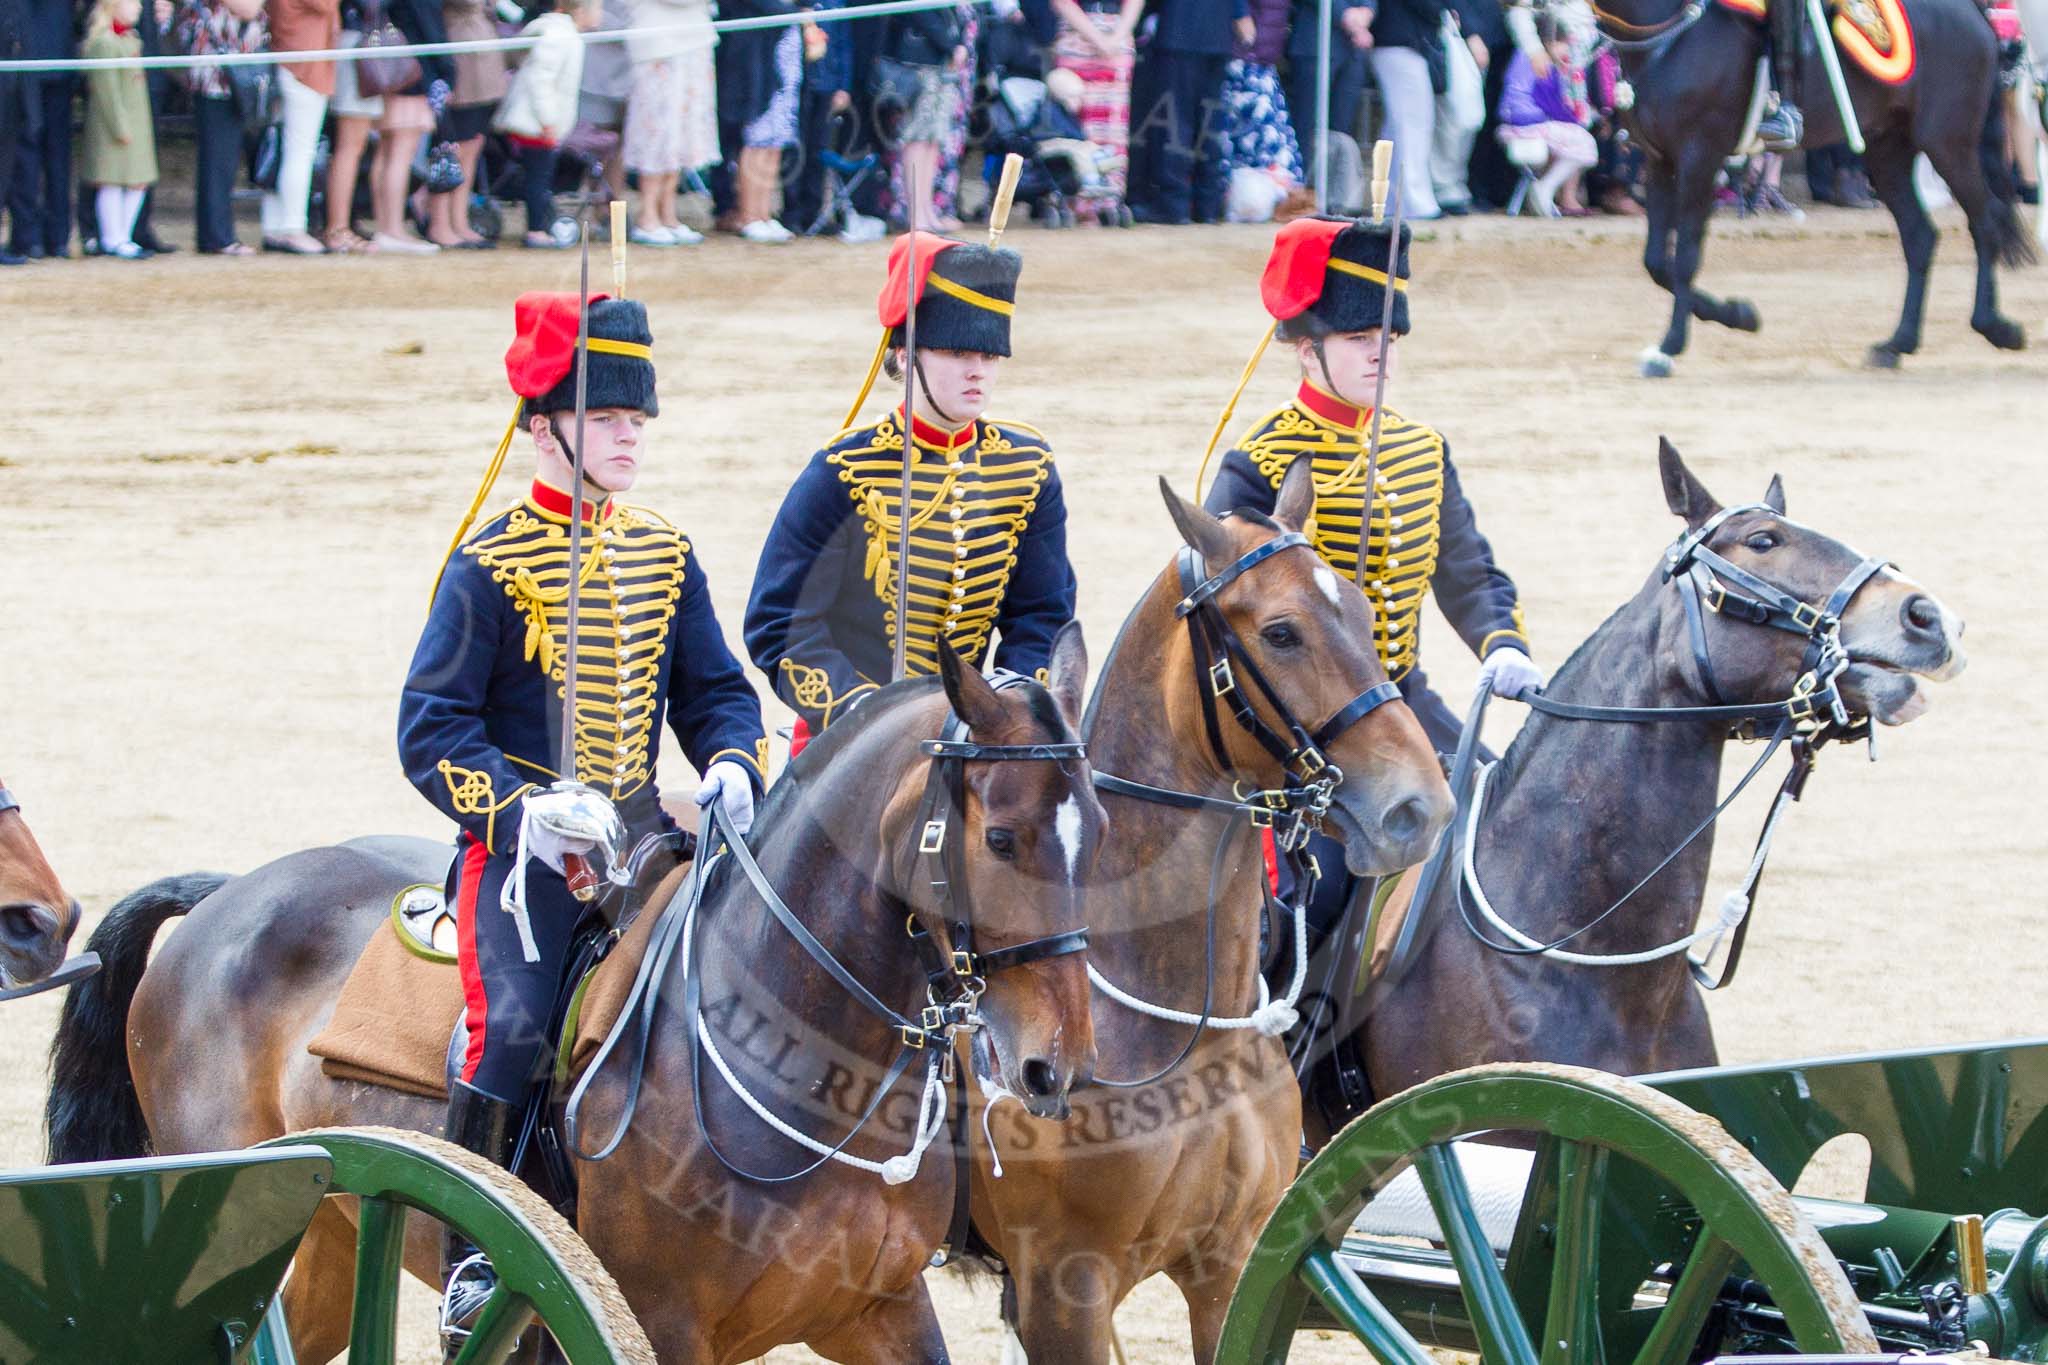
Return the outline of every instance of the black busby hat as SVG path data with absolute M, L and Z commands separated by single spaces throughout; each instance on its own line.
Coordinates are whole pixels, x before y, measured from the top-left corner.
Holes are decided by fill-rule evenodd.
M 1380 327 L 1386 319 L 1386 292 L 1390 284 L 1394 290 L 1390 329 L 1398 336 L 1410 331 L 1408 295 L 1410 232 L 1404 223 L 1396 244 L 1387 222 L 1330 218 L 1302 218 L 1290 223 L 1278 233 L 1261 285 L 1262 297 L 1283 336 L 1362 331 Z
M 528 293 L 515 301 L 516 338 L 506 357 L 508 377 L 514 390 L 525 398 L 520 418 L 572 409 L 576 406 L 578 302 L 574 293 Z M 651 332 L 644 304 L 595 294 L 588 307 L 588 378 L 585 397 L 587 408 L 636 408 L 651 416 L 658 415 Z
M 884 327 L 889 329 L 888 345 L 902 345 L 912 245 L 920 278 L 917 283 L 916 343 L 921 347 L 979 352 L 1008 357 L 1011 353 L 1011 325 L 1022 258 L 1011 250 L 953 240 L 921 232 L 899 237 L 890 254 L 887 280 L 878 299 L 878 314 Z

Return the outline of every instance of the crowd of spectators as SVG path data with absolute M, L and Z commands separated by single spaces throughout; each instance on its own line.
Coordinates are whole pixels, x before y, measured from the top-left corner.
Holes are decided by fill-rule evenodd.
M 0 74 L 1 264 L 72 255 L 74 225 L 84 253 L 137 261 L 172 249 L 151 214 L 165 164 L 191 174 L 195 248 L 204 253 L 398 253 L 572 246 L 576 193 L 632 200 L 631 240 L 646 247 L 686 247 L 704 240 L 678 210 L 685 195 L 708 195 L 711 227 L 766 246 L 825 231 L 859 241 L 905 224 L 949 231 L 982 196 L 965 192 L 1004 149 L 1032 152 L 1025 211 L 1059 221 L 1177 224 L 1290 217 L 1313 205 L 1320 0 L 1003 0 L 825 23 L 847 0 L 83 0 L 0 0 L 0 59 L 184 54 L 178 69 Z M 1362 207 L 1367 130 L 1394 141 L 1404 215 L 1412 222 L 1518 205 L 1543 216 L 1639 215 L 1640 158 L 1623 127 L 1629 93 L 1585 0 L 1332 0 L 1327 96 L 1331 137 L 1321 153 L 1336 207 Z M 1872 206 L 1854 158 L 1831 148 L 1806 161 L 1815 199 Z M 1781 165 L 1762 157 L 1725 192 L 1746 211 L 1798 213 L 1781 191 Z M 526 49 L 409 55 L 405 45 L 519 36 Z M 233 205 L 240 185 L 261 198 L 259 238 L 241 241 Z M 713 19 L 785 17 L 787 24 L 719 33 Z M 206 57 L 264 51 L 274 64 L 221 66 Z M 317 59 L 335 48 L 360 50 L 361 60 Z M 160 156 L 160 140 L 190 148 Z

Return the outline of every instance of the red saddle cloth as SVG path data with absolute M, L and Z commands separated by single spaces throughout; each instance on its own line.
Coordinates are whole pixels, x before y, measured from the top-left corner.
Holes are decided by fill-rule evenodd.
M 1873 78 L 1888 84 L 1900 84 L 1911 78 L 1916 67 L 1915 47 L 1911 25 L 1900 0 L 1829 0 L 1830 30 L 1840 49 Z M 1801 3 L 1805 0 L 1716 0 L 1722 6 L 1745 17 L 1761 21 L 1767 14 L 1767 3 Z

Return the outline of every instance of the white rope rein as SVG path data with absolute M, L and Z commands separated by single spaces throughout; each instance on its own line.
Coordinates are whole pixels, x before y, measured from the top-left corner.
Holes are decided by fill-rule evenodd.
M 1577 953 L 1554 947 L 1544 949 L 1539 956 L 1555 961 L 1592 967 L 1618 967 L 1652 962 L 1684 952 L 1705 940 L 1709 946 L 1692 960 L 1702 965 L 1711 958 L 1725 936 L 1740 927 L 1751 909 L 1754 891 L 1768 857 L 1770 846 L 1778 823 L 1791 798 L 1781 793 L 1773 806 L 1742 884 L 1722 899 L 1714 922 L 1661 947 L 1632 953 L 1612 954 Z M 1462 857 L 1462 877 L 1475 905 L 1487 923 L 1522 948 L 1536 949 L 1544 946 L 1506 922 L 1491 904 L 1479 882 L 1475 859 L 1480 813 L 1483 808 L 1485 787 L 1493 766 L 1485 763 L 1477 768 L 1469 804 Z
M 889 1186 L 906 1183 L 918 1174 L 922 1158 L 945 1124 L 945 1085 L 938 1064 L 929 1064 L 917 1123 L 910 1150 L 877 1162 L 839 1151 L 783 1121 L 747 1088 L 718 1050 L 708 1023 L 700 1010 L 696 1027 L 705 1052 L 728 1086 L 758 1118 L 787 1139 L 819 1155 L 880 1176 Z M 690 962 L 696 915 L 694 905 L 687 915 L 681 947 L 685 964 Z
M 1297 1003 L 1305 984 L 1308 962 L 1306 906 L 1304 898 L 1294 911 L 1295 970 L 1286 993 L 1278 999 L 1272 999 L 1262 974 L 1254 967 L 1254 979 L 1261 1004 L 1250 1014 L 1242 1017 L 1218 1017 L 1164 1007 L 1140 999 L 1114 985 L 1090 962 L 1087 969 L 1091 982 L 1108 997 L 1130 1010 L 1166 1021 L 1224 1031 L 1253 1029 L 1267 1037 L 1281 1036 L 1298 1022 Z

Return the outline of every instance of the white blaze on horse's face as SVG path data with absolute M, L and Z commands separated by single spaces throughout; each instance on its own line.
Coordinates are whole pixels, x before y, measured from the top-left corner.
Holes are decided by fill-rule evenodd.
M 1064 858 L 1067 881 L 1070 886 L 1075 882 L 1078 871 L 1078 861 L 1083 842 L 1082 813 L 1077 798 L 1070 793 L 1058 806 L 1055 813 L 1054 834 Z
M 1335 575 L 1327 565 L 1318 563 L 1313 572 L 1313 577 L 1318 587 L 1334 608 L 1341 605 L 1338 582 Z

